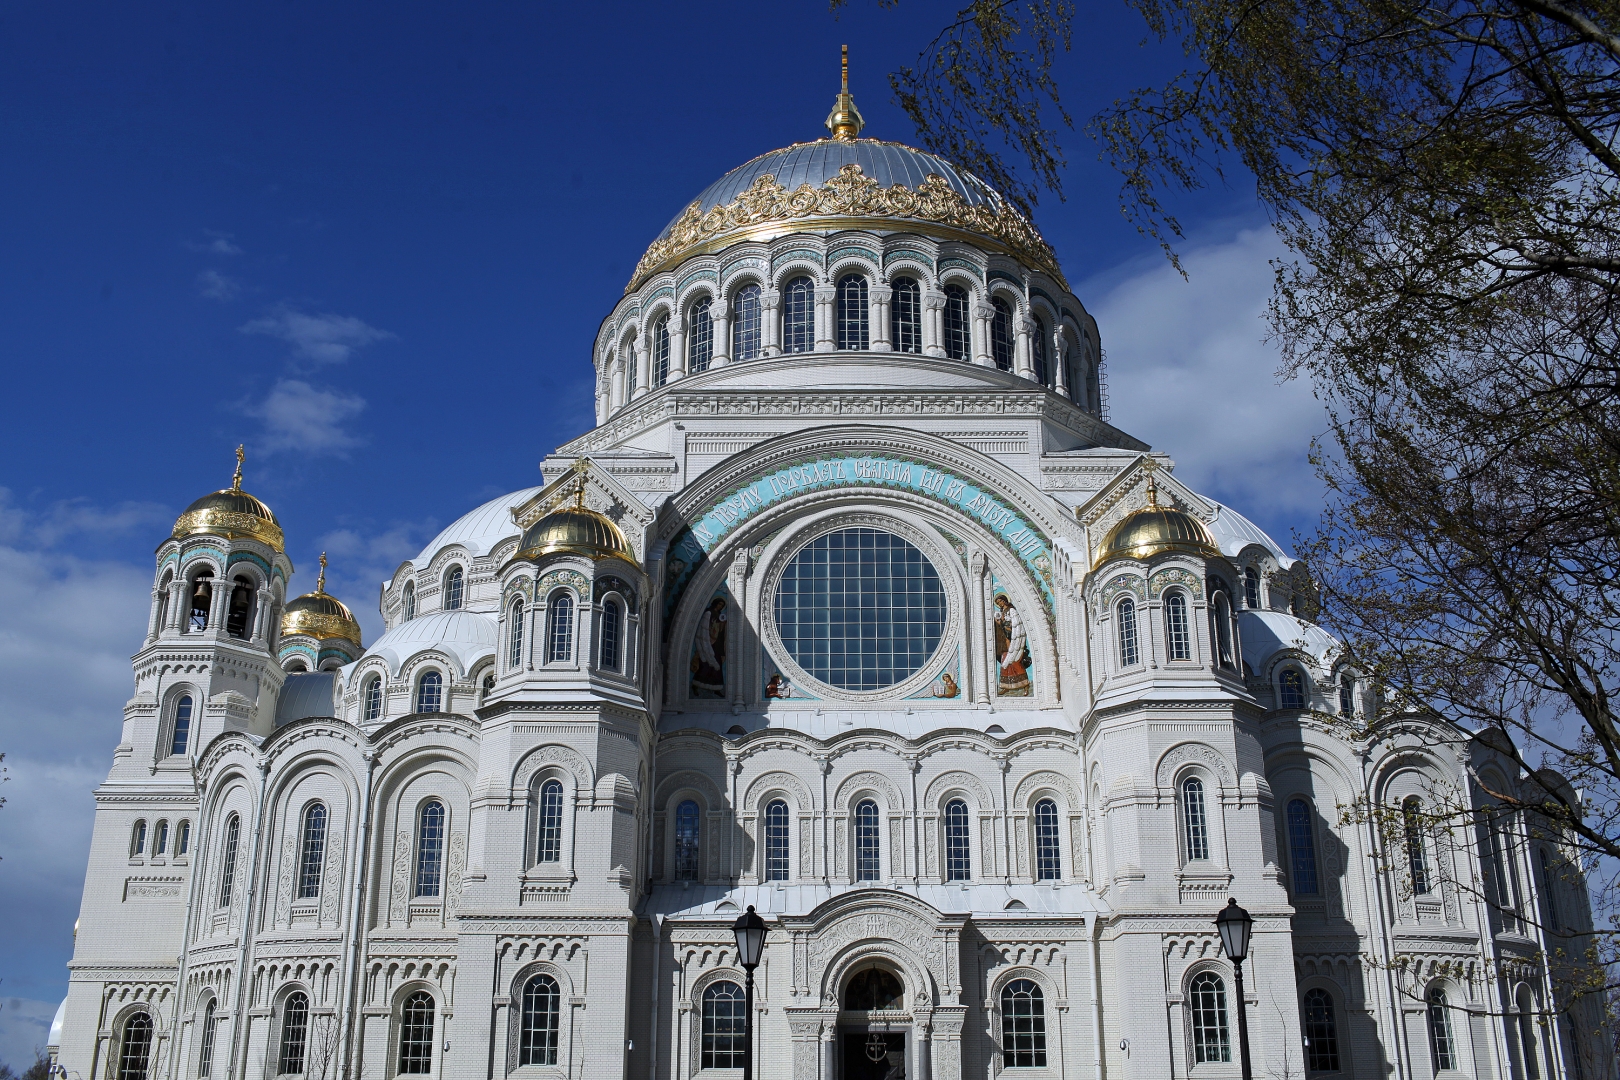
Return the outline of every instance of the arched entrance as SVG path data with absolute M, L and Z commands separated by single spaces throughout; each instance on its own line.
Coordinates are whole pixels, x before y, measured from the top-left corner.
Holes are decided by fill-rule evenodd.
M 848 974 L 840 999 L 839 1023 L 840 1059 L 840 1080 L 907 1080 L 908 1043 L 913 1023 L 901 977 L 885 963 L 875 961 L 864 964 Z

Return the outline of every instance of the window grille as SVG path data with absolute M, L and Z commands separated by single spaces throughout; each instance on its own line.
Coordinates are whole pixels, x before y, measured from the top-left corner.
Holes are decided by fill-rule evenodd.
M 1202 780 L 1197 777 L 1188 777 L 1182 784 L 1182 806 L 1186 860 L 1205 860 L 1209 858 L 1209 845 L 1204 786 Z
M 563 787 L 559 780 L 551 779 L 542 784 L 539 797 L 537 863 L 558 863 L 561 858 L 564 804 Z
M 789 850 L 790 836 L 788 807 L 784 800 L 774 800 L 767 805 L 765 816 L 765 864 L 764 881 L 788 881 L 790 867 Z
M 880 858 L 880 832 L 878 807 L 873 800 L 862 800 L 855 809 L 855 838 L 856 870 L 855 877 L 857 881 L 878 881 L 881 873 Z
M 814 349 L 814 285 L 809 277 L 796 277 L 787 284 L 783 297 L 783 350 L 787 353 L 805 353 Z
M 1046 1035 L 1044 1021 L 1044 996 L 1038 985 L 1027 979 L 1017 979 L 1007 984 L 1001 995 L 1004 1061 L 1007 1068 L 1045 1068 L 1047 1064 Z
M 1195 1063 L 1231 1062 L 1231 1052 L 1224 982 L 1215 972 L 1205 971 L 1195 976 L 1191 982 L 1188 997 L 1192 1020 Z
M 123 1025 L 123 1036 L 119 1050 L 117 1080 L 148 1080 L 149 1061 L 153 1034 L 153 1022 L 146 1012 L 138 1012 L 129 1017 Z
M 573 596 L 567 592 L 560 590 L 553 593 L 548 603 L 547 663 L 566 663 L 572 659 L 573 622 Z
M 431 1073 L 434 1047 L 435 1001 L 427 991 L 417 991 L 405 1001 L 401 1018 L 398 1074 L 426 1074 Z
M 1304 799 L 1294 799 L 1289 802 L 1286 813 L 1294 890 L 1297 895 L 1317 895 L 1318 889 L 1316 857 L 1311 809 Z
M 283 1006 L 278 1074 L 302 1074 L 304 1070 L 308 1034 L 309 1012 L 308 997 L 301 992 L 294 992 L 287 997 Z
M 971 361 L 971 333 L 969 297 L 964 289 L 956 285 L 947 285 L 944 290 L 945 303 L 942 314 L 943 344 L 948 358 L 961 361 Z
M 1061 852 L 1058 807 L 1052 799 L 1041 799 L 1035 805 L 1036 862 L 1038 880 L 1058 880 L 1061 876 Z
M 742 988 L 733 982 L 724 981 L 711 984 L 704 990 L 702 1004 L 701 1069 L 739 1069 L 743 1066 L 746 1049 L 746 1000 Z
M 419 815 L 414 896 L 419 897 L 436 897 L 440 895 L 445 824 L 445 810 L 441 801 L 431 800 L 424 805 Z
M 761 290 L 758 285 L 750 284 L 739 290 L 735 298 L 732 325 L 732 360 L 743 361 L 756 359 L 761 355 L 762 335 Z
M 992 301 L 993 313 L 991 323 L 991 333 L 992 355 L 996 367 L 1003 371 L 1012 371 L 1014 362 L 1013 312 L 1006 301 L 996 296 Z
M 523 995 L 519 1053 L 519 1065 L 552 1066 L 557 1065 L 560 1024 L 560 986 L 554 978 L 545 974 L 537 974 L 526 982 Z
M 679 804 L 676 814 L 675 831 L 675 878 L 679 881 L 700 881 L 700 848 L 701 832 L 699 808 L 695 801 L 687 800 Z
M 866 278 L 858 273 L 845 276 L 838 281 L 836 289 L 836 348 L 840 350 L 865 350 L 870 348 L 868 290 Z
M 1332 998 L 1326 990 L 1314 987 L 1306 992 L 1303 999 L 1302 1027 L 1305 1042 L 1307 1070 L 1313 1072 L 1337 1072 L 1340 1068 L 1339 1052 L 1337 1044 L 1336 1020 Z
M 171 744 L 171 755 L 182 755 L 186 752 L 193 711 L 193 699 L 188 695 L 179 698 L 176 703 Z
M 324 858 L 327 811 L 323 804 L 314 803 L 305 812 L 302 833 L 300 869 L 297 899 L 310 899 L 319 897 Z
M 912 354 L 922 354 L 921 323 L 922 319 L 921 290 L 918 282 L 914 278 L 903 277 L 894 280 L 890 310 L 891 345 L 894 351 Z
M 970 844 L 968 810 L 966 803 L 960 799 L 948 802 L 945 811 L 946 881 L 965 881 L 971 878 Z

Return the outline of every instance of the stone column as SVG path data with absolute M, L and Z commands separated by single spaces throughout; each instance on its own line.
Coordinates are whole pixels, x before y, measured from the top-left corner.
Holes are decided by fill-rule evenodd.
M 762 343 L 761 348 L 761 355 L 766 358 L 781 355 L 781 324 L 780 320 L 781 292 L 776 289 L 764 289 L 761 296 Z
M 989 683 L 995 680 L 994 664 L 986 665 L 985 659 L 991 651 L 985 617 L 985 595 L 988 585 L 988 563 L 982 552 L 974 552 L 971 561 L 969 611 L 970 664 L 964 673 L 972 683 L 971 687 L 965 687 L 964 691 L 971 691 L 976 702 L 987 706 L 990 700 Z
M 232 590 L 228 577 L 216 577 L 213 581 L 208 626 L 208 630 L 219 631 L 224 631 L 225 614 L 230 594 Z
M 152 605 L 149 620 L 148 642 L 155 640 L 162 631 L 167 620 L 167 610 L 162 601 L 164 589 L 154 586 L 151 592 Z
M 164 627 L 171 632 L 180 632 L 187 623 L 189 612 L 191 585 L 184 576 L 177 574 L 170 584 L 170 602 Z
M 623 359 L 617 355 L 612 363 L 610 379 L 610 411 L 615 411 L 625 404 L 624 392 L 625 375 Z
M 871 289 L 869 295 L 870 348 L 874 351 L 884 352 L 893 350 L 891 335 L 890 311 L 894 290 L 889 286 L 876 286 Z
M 836 348 L 835 331 L 836 314 L 834 306 L 837 291 L 834 285 L 817 285 L 814 290 L 815 306 L 815 352 L 831 352 Z
M 687 360 L 686 347 L 687 321 L 683 315 L 674 314 L 669 319 L 670 350 L 669 367 L 666 383 L 677 381 L 685 376 Z
M 269 617 L 272 607 L 272 594 L 269 589 L 261 587 L 257 590 L 254 614 L 254 626 L 252 632 L 252 641 L 256 644 L 267 644 L 275 630 L 269 624 Z
M 972 353 L 974 362 L 980 366 L 994 367 L 995 363 L 991 343 L 991 323 L 994 316 L 994 308 L 989 302 L 979 301 L 972 306 Z
M 836 1028 L 834 1024 L 829 1023 L 823 1025 L 821 1036 L 821 1073 L 820 1080 L 833 1080 L 836 1076 Z
M 636 383 L 633 396 L 639 398 L 649 392 L 650 386 L 650 343 L 645 330 L 636 337 L 634 344 L 636 369 Z
M 1016 321 L 1016 335 L 1014 361 L 1015 372 L 1022 378 L 1034 380 L 1031 341 L 1031 336 L 1037 328 L 1037 324 L 1025 316 Z
M 730 360 L 730 304 L 724 299 L 716 299 L 711 302 L 709 311 L 713 327 L 712 338 L 713 344 L 710 368 L 724 367 Z
M 1069 397 L 1067 364 L 1068 328 L 1060 324 L 1055 329 L 1052 342 L 1052 362 L 1054 366 L 1054 382 L 1055 392 L 1062 396 Z
M 923 316 L 922 320 L 923 354 L 930 357 L 942 358 L 945 354 L 942 342 L 942 314 L 946 299 L 944 293 L 938 290 L 928 290 L 923 297 Z

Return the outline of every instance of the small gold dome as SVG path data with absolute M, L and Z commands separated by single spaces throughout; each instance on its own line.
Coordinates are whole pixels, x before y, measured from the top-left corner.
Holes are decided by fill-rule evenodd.
M 340 600 L 324 592 L 326 557 L 324 551 L 320 558 L 321 572 L 314 592 L 301 595 L 288 603 L 281 620 L 281 636 L 301 634 L 321 640 L 342 638 L 362 645 L 361 628 L 350 610 Z
M 237 465 L 232 487 L 208 494 L 192 502 L 176 521 L 171 536 L 177 540 L 188 535 L 209 534 L 233 539 L 241 537 L 259 540 L 280 554 L 284 549 L 284 533 L 274 514 L 264 502 L 241 489 L 241 480 L 244 451 L 240 445 L 237 449 Z
M 525 532 L 520 543 L 518 558 L 533 559 L 559 552 L 565 552 L 582 555 L 595 559 L 618 557 L 634 563 L 635 559 L 624 534 L 611 519 L 582 505 L 578 504 L 555 510 L 541 518 Z
M 1208 528 L 1194 516 L 1179 509 L 1158 505 L 1156 488 L 1150 477 L 1148 485 L 1148 505 L 1131 512 L 1113 526 L 1101 544 L 1093 568 L 1118 558 L 1146 559 L 1164 552 L 1176 551 L 1207 558 L 1220 556 L 1220 552 Z

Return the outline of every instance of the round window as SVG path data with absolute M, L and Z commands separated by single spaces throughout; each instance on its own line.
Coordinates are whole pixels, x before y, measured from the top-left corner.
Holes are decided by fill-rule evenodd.
M 811 677 L 847 691 L 871 691 L 893 686 L 919 671 L 935 652 L 944 631 L 947 608 L 945 594 L 935 568 L 917 547 L 890 533 L 868 528 L 847 528 L 821 536 L 802 548 L 783 571 L 774 598 L 775 627 L 787 652 Z

